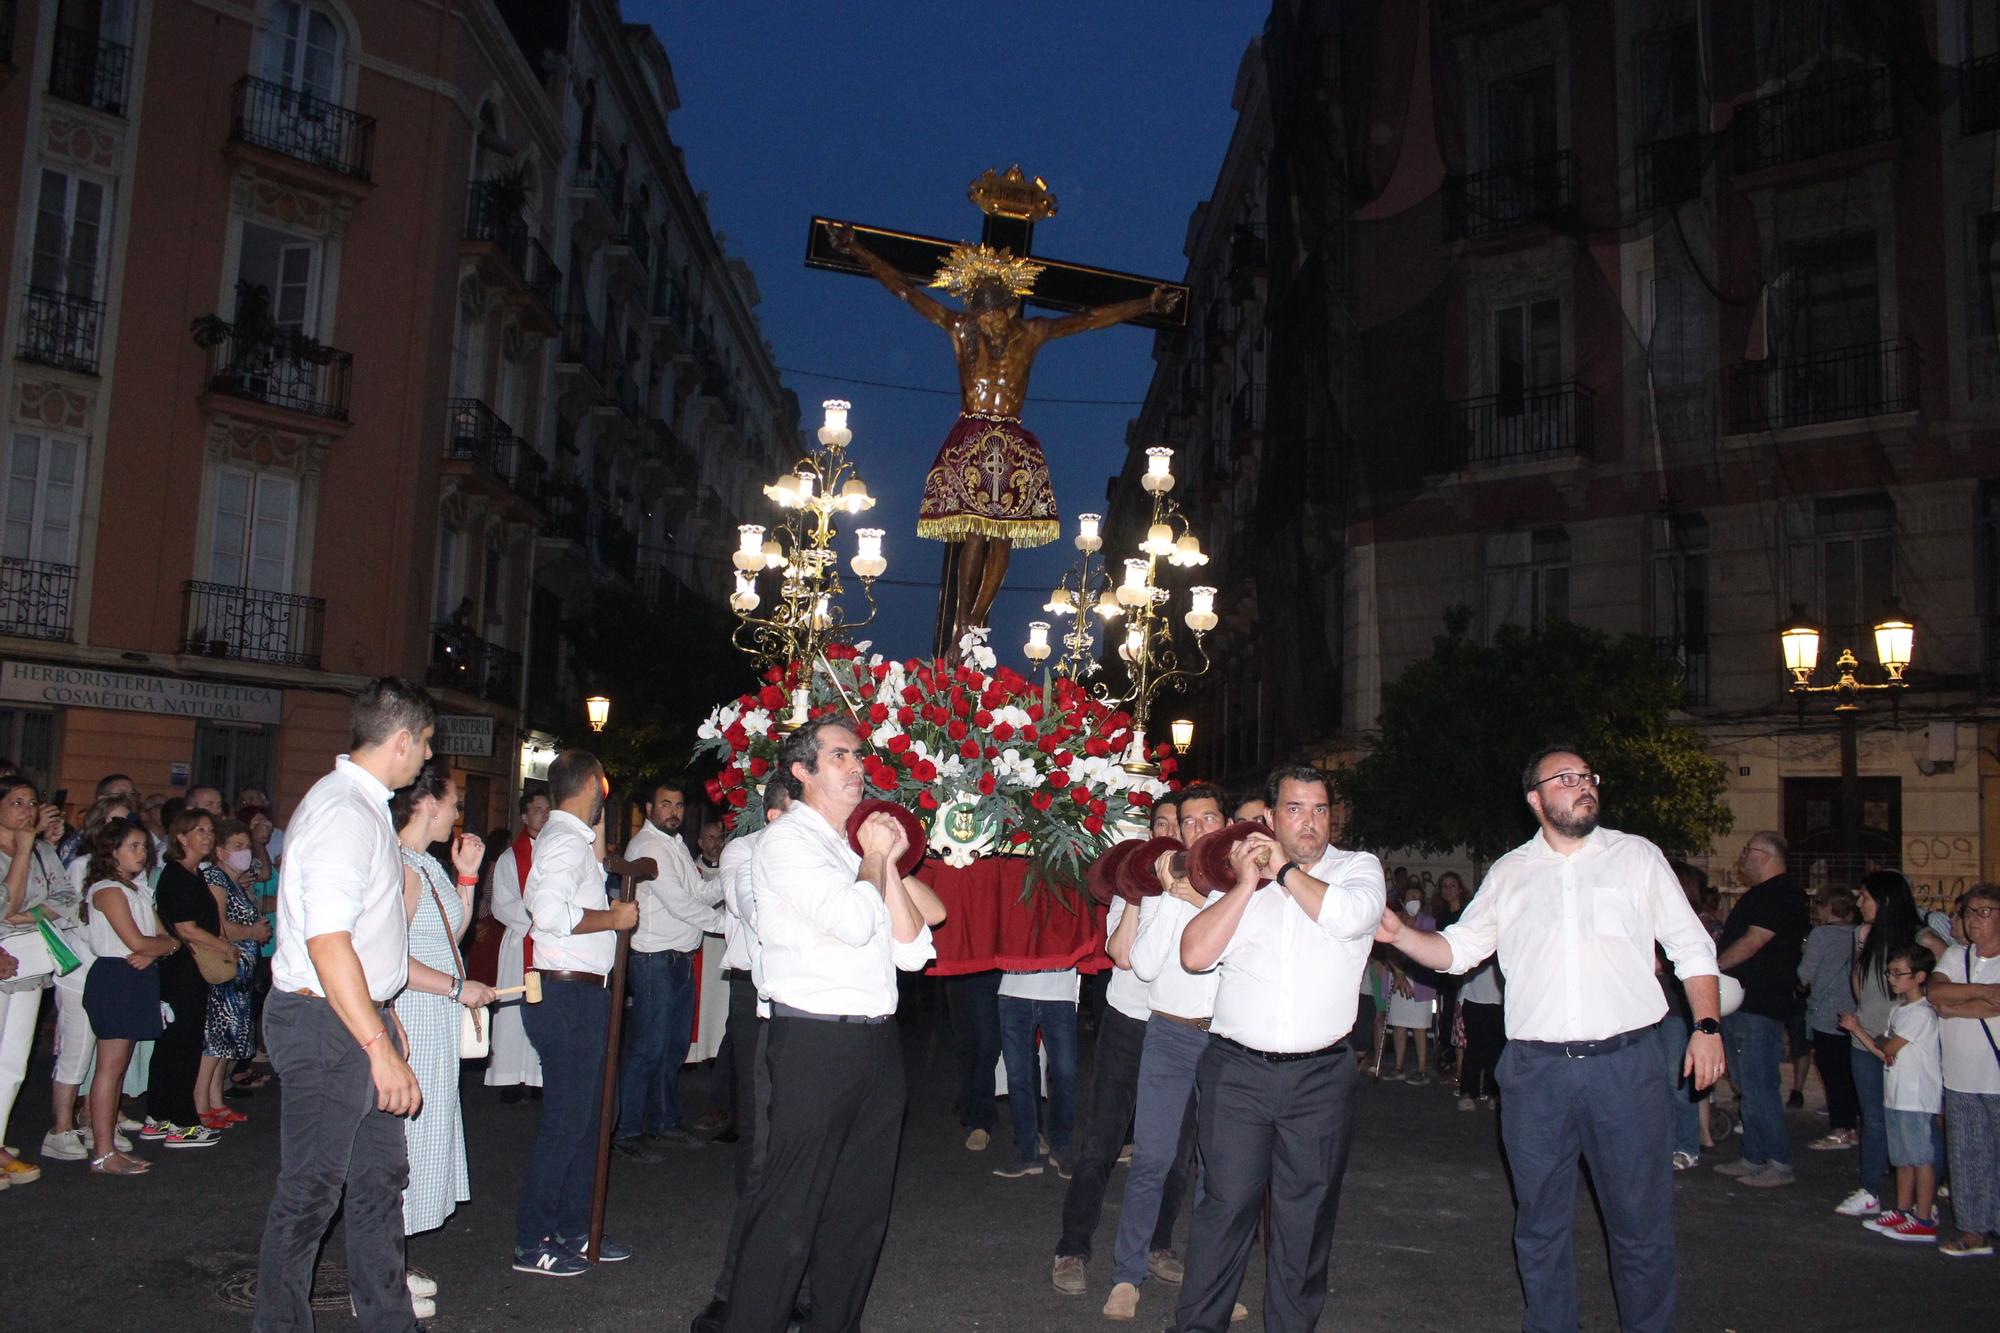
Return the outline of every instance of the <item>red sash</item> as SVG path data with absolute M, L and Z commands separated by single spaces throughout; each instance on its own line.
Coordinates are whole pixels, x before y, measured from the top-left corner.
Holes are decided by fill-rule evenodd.
M 512 843 L 512 853 L 517 871 L 518 884 L 524 898 L 526 884 L 532 864 L 532 837 L 524 827 Z M 533 967 L 533 945 L 531 935 L 525 935 L 523 941 L 524 971 Z

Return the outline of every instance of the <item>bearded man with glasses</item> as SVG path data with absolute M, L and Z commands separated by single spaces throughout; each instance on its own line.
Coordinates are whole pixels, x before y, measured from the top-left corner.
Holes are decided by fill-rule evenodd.
M 1387 908 L 1375 937 L 1431 969 L 1461 976 L 1496 953 L 1507 980 L 1503 1015 L 1508 1043 L 1495 1071 L 1507 1103 L 1502 1132 L 1517 1202 L 1515 1248 L 1526 1301 L 1525 1330 L 1573 1330 L 1579 1326 L 1572 1241 L 1578 1156 L 1588 1163 L 1604 1219 L 1621 1327 L 1631 1333 L 1673 1329 L 1677 1302 L 1669 1105 L 1659 1073 L 1665 999 L 1654 973 L 1655 943 L 1664 948 L 1686 990 L 1694 1021 L 1683 1069 L 1702 1089 L 1724 1073 L 1716 951 L 1660 850 L 1644 839 L 1598 826 L 1600 778 L 1572 744 L 1548 746 L 1530 758 L 1522 775 L 1522 792 L 1540 827 L 1534 838 L 1498 860 L 1457 922 L 1438 933 L 1416 930 Z

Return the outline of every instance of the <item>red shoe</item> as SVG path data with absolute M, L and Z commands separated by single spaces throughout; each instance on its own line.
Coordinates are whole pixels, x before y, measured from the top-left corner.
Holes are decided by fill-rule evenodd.
M 1906 1213 L 1900 1223 L 1893 1228 L 1883 1229 L 1883 1234 L 1896 1241 L 1936 1244 L 1938 1229 L 1935 1213 L 1928 1219 L 1919 1217 L 1912 1213 Z
M 201 1125 L 212 1130 L 220 1131 L 229 1127 L 232 1122 L 227 1111 L 218 1108 L 213 1110 L 200 1112 L 198 1117 Z
M 225 1125 L 233 1125 L 247 1122 L 248 1116 L 232 1108 L 218 1108 L 219 1113 L 223 1116 Z

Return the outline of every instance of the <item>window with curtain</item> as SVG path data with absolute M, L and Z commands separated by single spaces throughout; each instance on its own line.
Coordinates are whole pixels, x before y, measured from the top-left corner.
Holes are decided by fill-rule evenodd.
M 208 580 L 218 584 L 245 587 L 260 591 L 288 593 L 292 590 L 300 482 L 294 476 L 226 466 L 217 471 Z
M 269 82 L 327 101 L 339 101 L 342 51 L 339 26 L 327 9 L 295 0 L 275 0 L 270 9 L 271 21 L 264 39 L 263 77 Z
M 74 527 L 76 519 L 81 442 L 33 432 L 17 432 L 12 440 L 5 480 L 4 529 L 0 531 L 0 554 L 11 560 L 28 560 L 67 565 L 74 563 Z

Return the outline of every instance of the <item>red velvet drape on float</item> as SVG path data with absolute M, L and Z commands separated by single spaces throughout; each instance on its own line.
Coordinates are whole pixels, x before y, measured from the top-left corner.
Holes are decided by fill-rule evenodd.
M 1024 857 L 999 856 L 981 858 L 965 869 L 955 869 L 932 859 L 916 875 L 936 892 L 947 910 L 947 920 L 932 933 L 938 958 L 926 969 L 932 975 L 950 976 L 996 969 L 1019 971 L 1054 970 L 1075 967 L 1088 974 L 1111 967 L 1105 951 L 1105 912 L 1083 895 L 1040 890 L 1026 904 L 1021 901 L 1030 862 Z

